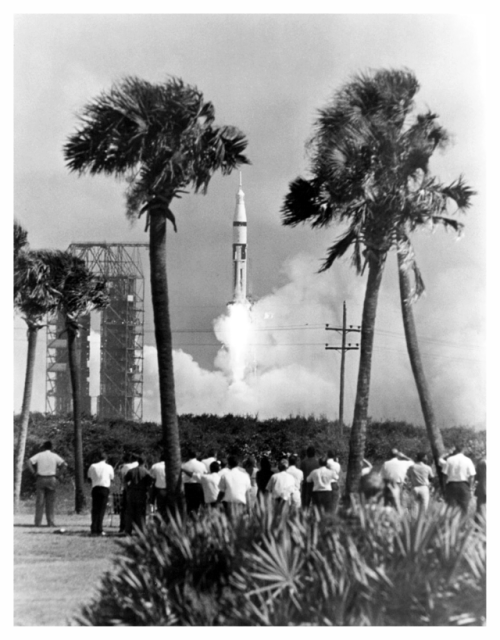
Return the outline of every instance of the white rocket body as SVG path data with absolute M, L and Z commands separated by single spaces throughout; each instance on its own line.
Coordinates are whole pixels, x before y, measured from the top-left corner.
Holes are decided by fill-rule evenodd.
M 247 298 L 247 222 L 244 198 L 240 177 L 240 184 L 236 199 L 236 206 L 233 224 L 233 298 L 232 302 L 244 302 Z

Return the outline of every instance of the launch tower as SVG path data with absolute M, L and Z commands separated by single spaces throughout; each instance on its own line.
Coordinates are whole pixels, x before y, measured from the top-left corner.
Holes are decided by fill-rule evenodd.
M 111 304 L 101 312 L 100 379 L 100 394 L 98 398 L 97 411 L 99 417 L 141 421 L 142 417 L 144 321 L 144 278 L 140 256 L 140 248 L 149 246 L 142 243 L 74 243 L 68 249 L 75 255 L 85 260 L 88 268 L 95 273 L 106 277 Z M 62 320 L 57 316 L 49 319 L 47 342 L 46 413 L 63 414 L 71 411 L 72 403 L 71 386 L 68 365 L 67 341 Z M 81 320 L 81 329 L 77 344 L 77 358 L 79 363 L 82 407 L 84 412 L 91 413 L 91 400 L 89 391 L 90 315 Z

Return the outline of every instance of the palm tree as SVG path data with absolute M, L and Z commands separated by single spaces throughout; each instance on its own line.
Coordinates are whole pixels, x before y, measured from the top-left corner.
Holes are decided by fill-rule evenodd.
M 79 319 L 94 310 L 102 309 L 109 304 L 109 299 L 106 289 L 106 282 L 104 278 L 93 273 L 88 269 L 84 260 L 73 255 L 69 252 L 57 251 L 52 253 L 50 273 L 51 282 L 58 299 L 57 310 L 62 316 L 64 320 L 68 346 L 68 361 L 71 381 L 73 402 L 75 479 L 75 512 L 80 514 L 85 505 L 83 455 L 79 370 L 77 364 L 76 340 L 79 332 Z
M 176 232 L 176 222 L 171 207 L 173 199 L 182 195 L 189 186 L 205 193 L 212 175 L 220 169 L 225 176 L 239 165 L 249 161 L 243 154 L 247 142 L 243 134 L 232 126 L 214 126 L 214 108 L 211 102 L 206 102 L 198 89 L 176 78 L 170 78 L 163 84 L 153 84 L 131 76 L 87 104 L 80 118 L 82 125 L 68 140 L 64 149 L 67 165 L 71 171 L 94 174 L 102 173 L 126 177 L 129 184 L 126 195 L 128 217 L 134 219 L 146 213 L 146 228 L 149 232 L 152 299 L 158 360 L 163 445 L 166 459 L 168 504 L 171 509 L 183 502 L 180 481 L 180 452 L 174 382 L 172 345 L 166 264 L 166 245 L 167 219 L 171 222 Z
M 19 435 L 16 443 L 14 489 L 14 502 L 15 510 L 19 508 L 22 475 L 28 430 L 38 332 L 44 325 L 43 321 L 46 315 L 52 312 L 57 304 L 57 300 L 50 286 L 50 263 L 51 253 L 47 251 L 26 251 L 27 241 L 27 234 L 20 224 L 15 223 L 14 232 L 14 305 L 16 310 L 20 312 L 27 325 L 28 350 Z
M 414 117 L 414 97 L 419 88 L 417 79 L 409 70 L 380 70 L 358 75 L 340 89 L 329 104 L 320 111 L 310 143 L 312 177 L 309 181 L 299 177 L 291 183 L 282 209 L 283 224 L 294 226 L 308 221 L 313 228 L 327 226 L 334 222 L 347 224 L 347 229 L 331 246 L 320 271 L 327 271 L 349 248 L 353 248 L 353 265 L 360 275 L 369 267 L 363 309 L 359 367 L 355 406 L 351 430 L 346 489 L 347 495 L 358 489 L 366 437 L 372 356 L 378 295 L 387 255 L 390 249 L 398 247 L 401 259 L 405 258 L 405 268 L 400 270 L 402 281 L 407 284 L 408 270 L 412 269 L 417 276 L 417 288 L 422 284 L 418 269 L 411 253 L 407 231 L 426 224 L 456 225 L 455 221 L 445 215 L 450 201 L 455 202 L 460 212 L 468 207 L 472 191 L 461 179 L 449 185 L 444 185 L 428 175 L 428 161 L 434 150 L 445 145 L 447 134 L 435 121 L 437 116 L 430 112 Z M 434 421 L 432 438 L 439 444 Z M 415 354 L 415 343 L 409 340 L 410 353 Z M 408 306 L 403 304 L 403 312 L 408 319 Z

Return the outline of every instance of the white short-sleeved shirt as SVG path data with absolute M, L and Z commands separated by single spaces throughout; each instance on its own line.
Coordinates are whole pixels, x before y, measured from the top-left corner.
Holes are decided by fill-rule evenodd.
M 280 498 L 284 500 L 289 500 L 292 492 L 295 491 L 295 478 L 285 470 L 274 474 L 269 480 L 266 489 L 268 491 L 272 494 L 272 497 L 276 499 Z
M 338 475 L 335 470 L 329 469 L 325 466 L 321 466 L 311 472 L 307 478 L 307 482 L 313 482 L 313 491 L 332 491 L 332 482 L 338 482 Z
M 466 482 L 472 477 L 476 475 L 475 467 L 471 459 L 466 456 L 462 453 L 458 453 L 448 458 L 442 471 L 447 475 L 446 482 Z
M 166 489 L 166 481 L 165 472 L 166 474 L 165 466 L 165 462 L 161 461 L 151 465 L 150 473 L 156 481 L 154 486 L 158 489 Z
M 204 459 L 201 461 L 204 465 L 207 473 L 210 473 L 210 467 L 211 463 L 217 461 L 215 457 L 211 457 Z
M 114 477 L 114 471 L 112 466 L 108 464 L 104 461 L 100 461 L 100 462 L 92 464 L 89 468 L 88 473 L 88 477 L 92 482 L 92 488 L 97 487 L 102 487 L 109 488 Z
M 341 470 L 341 465 L 332 458 L 331 458 L 327 460 L 327 462 L 326 466 L 337 473 L 337 481 L 340 476 Z
M 184 484 L 196 483 L 200 484 L 200 476 L 206 473 L 206 468 L 204 464 L 200 461 L 195 458 L 193 458 L 188 461 L 182 465 L 182 469 L 186 470 L 195 475 L 189 476 L 186 474 L 182 474 Z
M 246 496 L 251 487 L 250 475 L 245 471 L 237 467 L 230 469 L 221 476 L 219 490 L 224 492 L 223 502 L 228 502 L 246 504 L 247 502 Z
M 201 476 L 200 480 L 203 491 L 205 504 L 211 504 L 217 501 L 220 489 L 219 488 L 221 478 L 220 473 L 209 473 Z
M 384 480 L 398 484 L 404 483 L 408 469 L 415 463 L 411 460 L 401 460 L 396 457 L 384 462 L 381 471 L 382 477 Z
M 425 486 L 430 486 L 430 480 L 435 477 L 432 468 L 426 464 L 422 462 L 417 462 L 409 468 L 407 474 L 407 478 L 410 483 L 412 487 Z
M 44 450 L 30 458 L 30 462 L 34 465 L 36 464 L 37 476 L 52 476 L 56 475 L 57 467 L 66 463 L 59 455 L 49 450 Z
M 302 470 L 297 468 L 295 465 L 292 465 L 287 468 L 286 472 L 290 474 L 294 478 L 295 482 L 295 489 L 299 491 L 304 478 L 304 474 Z

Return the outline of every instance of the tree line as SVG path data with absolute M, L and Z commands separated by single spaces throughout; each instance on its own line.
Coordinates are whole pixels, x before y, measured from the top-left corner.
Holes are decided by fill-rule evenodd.
M 367 440 L 371 369 L 378 296 L 386 261 L 391 250 L 396 252 L 399 271 L 401 305 L 409 357 L 435 462 L 444 452 L 443 439 L 435 417 L 418 347 L 413 306 L 425 287 L 412 248 L 411 233 L 425 226 L 443 226 L 459 233 L 464 225 L 453 216 L 468 209 L 474 192 L 461 177 L 448 184 L 441 183 L 428 169 L 432 153 L 445 147 L 449 137 L 434 112 L 416 113 L 415 97 L 420 85 L 411 70 L 380 70 L 357 75 L 339 89 L 318 113 L 308 145 L 309 177 L 292 180 L 281 209 L 283 225 L 292 226 L 307 222 L 312 228 L 335 226 L 338 234 L 330 248 L 320 271 L 330 269 L 350 249 L 356 273 L 368 272 L 362 318 L 359 370 L 353 421 L 350 431 L 346 493 L 357 492 Z M 181 454 L 178 418 L 176 408 L 166 260 L 167 220 L 176 231 L 176 218 L 172 210 L 174 201 L 191 189 L 205 193 L 212 176 L 219 169 L 225 176 L 249 160 L 244 154 L 247 144 L 246 136 L 234 126 L 215 126 L 215 110 L 198 89 L 175 77 L 156 85 L 132 76 L 86 103 L 79 117 L 79 127 L 68 139 L 63 152 L 69 170 L 81 174 L 104 174 L 127 178 L 126 214 L 131 220 L 146 216 L 145 231 L 149 231 L 151 284 L 158 363 L 163 450 L 166 457 L 168 503 L 173 510 L 182 502 L 180 475 Z

